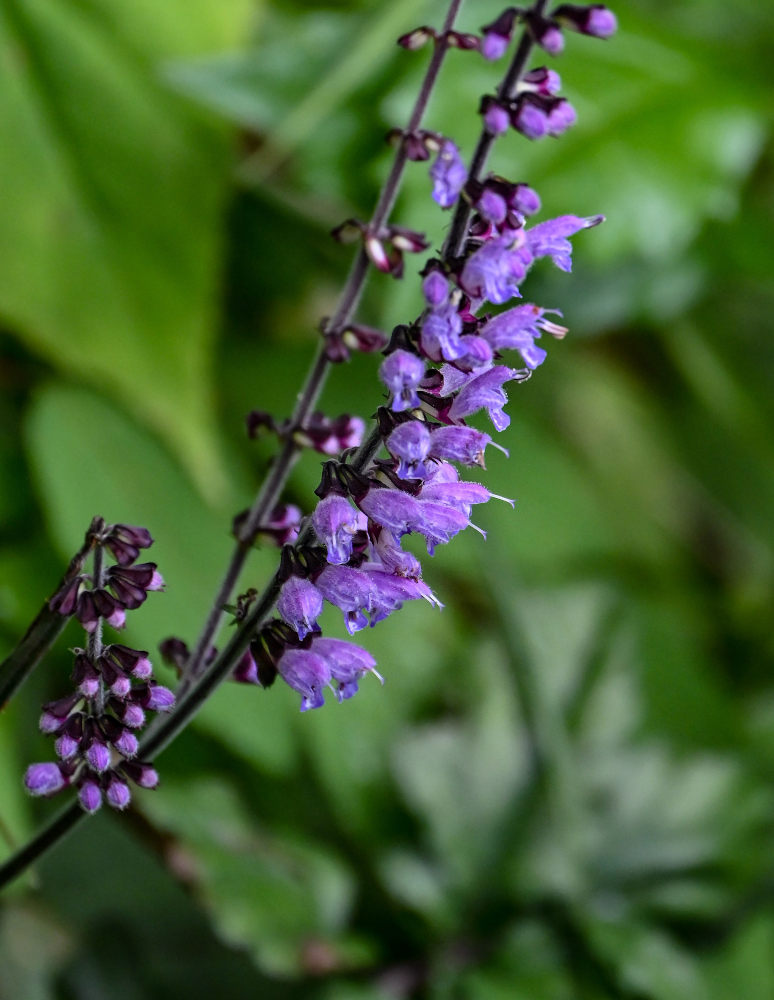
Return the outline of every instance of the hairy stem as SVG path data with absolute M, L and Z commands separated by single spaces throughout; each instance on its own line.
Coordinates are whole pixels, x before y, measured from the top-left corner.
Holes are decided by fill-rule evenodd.
M 176 707 L 168 717 L 156 721 L 140 744 L 140 758 L 149 761 L 179 734 L 218 685 L 230 675 L 253 635 L 269 615 L 278 595 L 280 583 L 276 574 L 214 662 L 205 666 L 208 651 L 222 621 L 224 605 L 228 602 L 240 576 L 257 530 L 277 503 L 300 449 L 288 435 L 241 527 L 234 552 L 224 574 L 201 633 L 187 664 L 177 695 Z M 30 841 L 0 867 L 0 888 L 19 875 L 73 829 L 86 815 L 76 802 L 64 808 Z M 451 0 L 441 31 L 407 127 L 408 132 L 415 131 L 420 125 L 448 47 L 447 34 L 453 27 L 463 0 Z M 339 331 L 349 323 L 358 305 L 371 266 L 362 247 L 355 257 L 334 313 L 327 324 L 327 331 Z M 317 402 L 331 365 L 321 344 L 301 390 L 291 420 L 291 427 L 303 426 Z M 407 161 L 405 145 L 401 144 L 397 149 L 389 175 L 382 189 L 369 226 L 376 229 L 385 223 L 394 204 Z M 308 526 L 300 540 L 312 534 Z
M 210 648 L 223 618 L 223 607 L 227 604 L 244 566 L 257 530 L 277 503 L 301 450 L 290 434 L 285 440 L 240 530 L 237 545 L 219 587 L 201 633 L 186 666 L 179 691 L 183 695 L 201 674 Z M 368 257 L 361 246 L 354 259 L 334 313 L 325 326 L 328 332 L 340 331 L 349 323 L 359 303 L 370 269 Z M 428 67 L 406 129 L 409 133 L 415 131 L 421 123 L 448 47 L 445 34 L 453 28 L 462 0 L 451 0 L 439 39 Z M 290 421 L 291 428 L 302 427 L 312 412 L 324 386 L 331 364 L 325 356 L 324 345 L 320 346 L 301 391 Z M 404 143 L 399 145 L 390 172 L 383 186 L 368 227 L 376 230 L 385 223 L 395 202 L 407 160 Z

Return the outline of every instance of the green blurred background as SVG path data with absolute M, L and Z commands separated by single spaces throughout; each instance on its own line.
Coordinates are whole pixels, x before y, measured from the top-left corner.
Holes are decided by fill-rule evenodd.
M 774 589 L 774 456 L 772 8 L 755 0 L 620 0 L 620 34 L 608 44 L 573 35 L 557 65 L 580 121 L 568 136 L 533 145 L 513 134 L 498 144 L 493 168 L 540 190 L 544 215 L 605 213 L 606 225 L 577 237 L 573 276 L 539 265 L 525 290 L 527 300 L 562 309 L 571 333 L 529 383 L 511 392 L 510 461 L 494 453 L 485 480 L 493 491 L 517 498 L 516 512 L 493 503 L 477 517 L 490 539 L 462 536 L 427 563 L 425 574 L 447 608 L 409 607 L 365 637 L 388 683 L 366 683 L 356 700 L 302 716 L 293 692 L 224 687 L 160 762 L 163 787 L 137 796 L 132 814 L 91 819 L 6 894 L 0 918 L 0 995 L 5 1000 L 282 997 L 347 1000 L 417 997 L 475 1000 L 770 1000 L 774 995 Z M 390 159 L 383 134 L 406 120 L 428 54 L 397 51 L 393 38 L 421 22 L 440 23 L 443 4 L 401 1 L 317 3 L 244 0 L 7 0 L 0 9 L 0 648 L 12 649 L 95 515 L 151 527 L 168 589 L 132 616 L 126 641 L 151 650 L 169 633 L 193 639 L 228 555 L 230 517 L 248 503 L 272 450 L 244 441 L 243 416 L 252 407 L 287 415 L 313 350 L 315 325 L 331 310 L 350 258 L 326 233 L 346 216 L 367 216 Z M 67 691 L 72 630 L 0 718 L 0 834 L 10 853 L 55 807 L 23 796 L 23 768 L 53 753 L 35 726 L 40 703 Z M 494 88 L 499 70 L 474 54 L 451 53 L 426 122 L 471 149 L 479 95 Z M 412 269 L 403 284 L 377 275 L 370 285 L 360 318 L 389 329 L 421 308 Z M 373 357 L 333 372 L 324 409 L 371 414 L 379 398 Z M 442 240 L 447 221 L 431 203 L 426 168 L 413 165 L 393 218 Z M 308 510 L 320 456 L 308 455 L 293 474 L 289 497 Z M 501 9 L 485 0 L 465 6 L 459 26 L 475 31 Z M 261 583 L 276 553 L 257 552 L 244 584 Z

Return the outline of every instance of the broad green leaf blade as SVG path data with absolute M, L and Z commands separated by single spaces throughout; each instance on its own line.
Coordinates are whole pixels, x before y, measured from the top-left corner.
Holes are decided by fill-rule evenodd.
M 215 446 L 211 376 L 211 353 L 221 245 L 221 218 L 231 164 L 229 137 L 223 129 L 203 119 L 160 84 L 154 64 L 139 50 L 125 19 L 112 18 L 110 5 L 87 7 L 54 0 L 10 1 L 0 14 L 0 173 L 4 193 L 0 203 L 0 316 L 5 326 L 53 365 L 101 387 L 155 429 L 177 453 L 204 493 L 215 497 L 225 486 Z M 142 22 L 155 58 L 161 29 L 170 35 L 173 9 L 191 37 L 192 16 L 186 3 L 159 4 L 158 31 L 146 4 Z M 242 31 L 246 4 L 224 4 L 220 37 L 236 42 Z M 208 20 L 201 21 L 197 47 L 209 46 Z
M 340 937 L 350 916 L 356 887 L 353 876 L 344 863 L 329 850 L 284 831 L 265 829 L 249 815 L 235 792 L 221 777 L 202 777 L 186 783 L 170 784 L 146 802 L 154 820 L 179 839 L 178 854 L 193 866 L 193 885 L 220 935 L 234 946 L 247 947 L 259 966 L 276 976 L 303 973 L 308 951 L 316 941 L 319 948 L 328 949 L 332 963 L 349 967 L 357 961 L 358 948 Z

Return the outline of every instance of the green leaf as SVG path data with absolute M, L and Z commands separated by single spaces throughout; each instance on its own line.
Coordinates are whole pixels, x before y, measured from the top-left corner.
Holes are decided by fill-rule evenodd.
M 320 949 L 327 950 L 332 962 L 348 965 L 356 960 L 358 949 L 355 943 L 339 937 L 346 924 L 353 903 L 355 884 L 345 865 L 331 853 L 288 832 L 264 829 L 249 816 L 234 792 L 220 776 L 176 784 L 172 779 L 158 794 L 145 800 L 156 822 L 179 838 L 178 857 L 193 866 L 193 881 L 221 936 L 233 945 L 247 947 L 262 968 L 276 975 L 293 975 L 303 971 L 305 948 L 316 940 Z
M 595 950 L 616 970 L 617 978 L 624 989 L 652 1000 L 710 1000 L 708 985 L 701 966 L 697 959 L 665 934 L 652 928 L 624 922 L 589 921 L 587 930 Z
M 244 28 L 248 5 L 242 0 L 217 5 L 218 15 L 198 4 L 199 21 L 184 0 L 157 5 L 143 4 L 134 22 L 122 3 L 72 4 L 59 0 L 9 1 L 0 15 L 0 169 L 5 193 L 0 203 L 0 313 L 7 328 L 52 364 L 100 387 L 154 428 L 177 453 L 206 496 L 221 495 L 226 485 L 214 433 L 211 359 L 221 240 L 221 221 L 231 160 L 229 136 L 221 127 L 206 121 L 159 83 L 153 61 L 163 50 L 173 53 L 212 45 L 211 26 L 218 22 L 215 40 L 236 42 Z M 175 42 L 174 23 L 185 24 L 186 46 Z
M 475 885 L 476 874 L 488 866 L 504 820 L 527 777 L 528 763 L 525 745 L 518 728 L 515 705 L 507 676 L 493 648 L 477 648 L 476 657 L 479 697 L 466 721 L 444 721 L 408 729 L 393 750 L 392 757 L 395 777 L 407 802 L 423 820 L 438 858 L 447 866 L 447 877 L 459 884 Z

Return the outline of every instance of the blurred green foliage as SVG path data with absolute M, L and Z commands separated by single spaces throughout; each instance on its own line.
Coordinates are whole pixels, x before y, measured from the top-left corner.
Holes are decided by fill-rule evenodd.
M 126 817 L 97 816 L 7 893 L 0 919 L 0 995 L 11 1000 L 241 996 L 362 1000 L 402 997 L 478 1000 L 769 1000 L 774 993 L 774 682 L 774 345 L 768 331 L 774 306 L 774 152 L 771 108 L 773 11 L 759 2 L 621 0 L 619 36 L 606 44 L 572 36 L 558 65 L 580 122 L 565 138 L 532 145 L 513 134 L 498 144 L 493 169 L 538 187 L 546 215 L 606 213 L 606 226 L 578 237 L 572 277 L 541 266 L 529 280 L 528 299 L 561 308 L 572 333 L 529 382 L 511 392 L 510 460 L 494 455 L 486 483 L 519 503 L 481 512 L 489 543 L 472 534 L 439 551 L 425 573 L 447 608 L 410 607 L 366 636 L 388 684 L 368 684 L 354 701 L 300 717 L 291 692 L 223 688 L 161 761 L 163 785 Z M 269 444 L 243 445 L 242 418 L 253 406 L 286 415 L 313 349 L 315 325 L 331 309 L 349 260 L 326 231 L 346 216 L 367 216 L 389 159 L 382 136 L 407 117 L 427 55 L 395 51 L 392 38 L 420 21 L 439 22 L 442 3 L 368 2 L 7 0 L 0 13 L 0 643 L 11 649 L 95 515 L 149 525 L 169 588 L 134 616 L 127 641 L 152 649 L 171 632 L 192 640 L 229 553 L 229 520 L 248 500 L 272 453 Z M 65 692 L 72 632 L 0 718 L 0 834 L 11 850 L 51 811 L 21 793 L 23 767 L 51 752 L 34 727 L 40 702 Z M 492 90 L 498 71 L 473 54 L 451 53 L 426 124 L 471 145 L 480 93 Z M 332 373 L 325 410 L 371 414 L 379 398 L 373 357 Z M 373 279 L 360 315 L 384 327 L 413 318 L 420 306 L 412 270 L 404 283 Z M 424 167 L 412 167 L 393 218 L 443 238 Z M 293 473 L 289 497 L 308 510 L 320 463 L 308 455 Z M 474 30 L 499 12 L 491 0 L 463 9 L 462 28 Z M 256 552 L 244 585 L 265 580 L 276 555 Z

